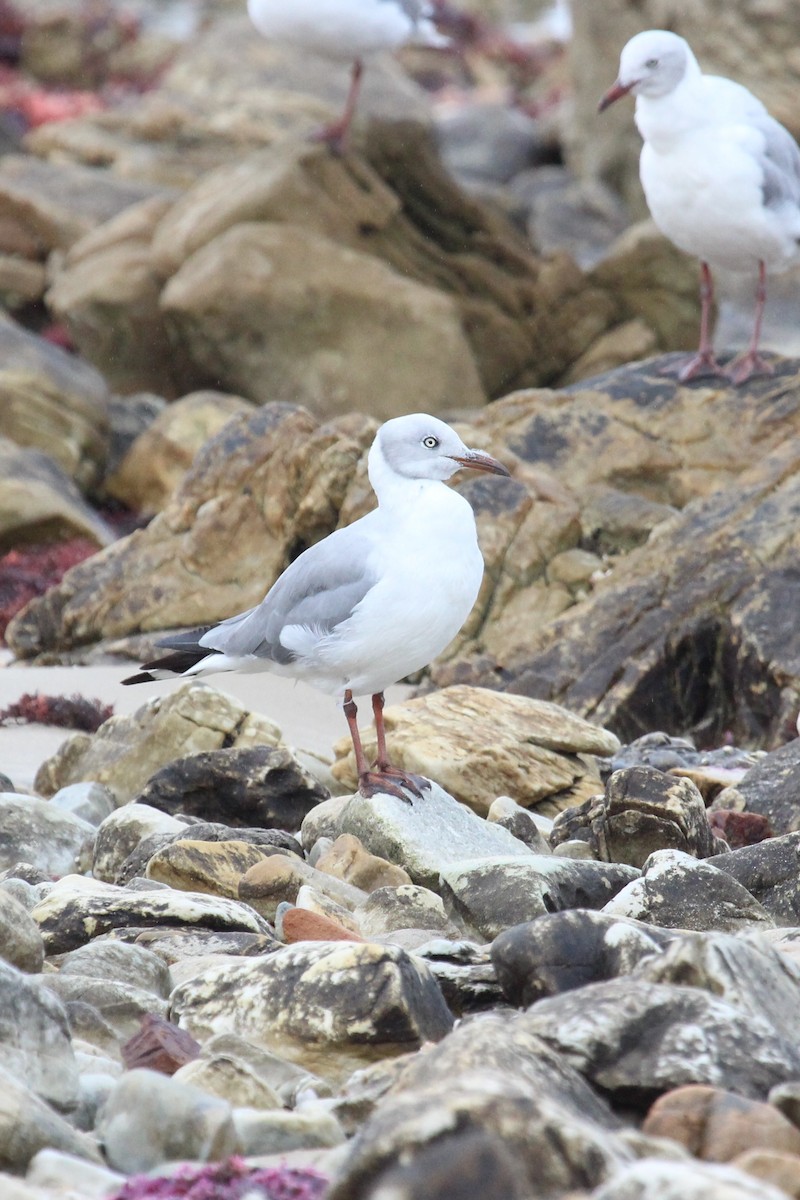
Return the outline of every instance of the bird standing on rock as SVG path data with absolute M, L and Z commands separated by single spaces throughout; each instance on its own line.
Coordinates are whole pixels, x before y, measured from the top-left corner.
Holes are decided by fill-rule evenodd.
M 366 58 L 378 52 L 395 50 L 410 41 L 441 47 L 450 43 L 437 32 L 432 20 L 429 5 L 423 0 L 248 0 L 248 13 L 257 30 L 267 38 L 335 59 L 352 62 L 351 82 L 344 110 L 340 118 L 322 129 L 317 137 L 339 150 L 343 149 L 356 108 Z
M 142 672 L 123 681 L 127 684 L 174 676 L 236 670 L 267 670 L 305 680 L 322 691 L 341 695 L 354 747 L 360 791 L 368 796 L 382 791 L 408 800 L 407 791 L 418 796 L 428 783 L 389 764 L 383 718 L 383 690 L 425 666 L 446 647 L 465 622 L 477 598 L 484 567 L 471 505 L 444 483 L 461 468 L 507 476 L 509 470 L 489 455 L 467 447 L 446 423 L 424 413 L 390 419 L 378 431 L 368 456 L 369 478 L 378 500 L 378 508 L 305 550 L 282 574 L 260 604 L 209 629 L 192 631 L 158 643 L 172 652 L 145 665 Z M 369 767 L 359 736 L 354 695 L 371 694 L 377 734 L 377 769 Z
M 704 74 L 686 41 L 672 32 L 651 29 L 634 36 L 622 50 L 618 78 L 600 102 L 600 112 L 629 92 L 636 97 L 635 120 L 643 141 L 639 175 L 652 217 L 659 228 L 679 248 L 701 259 L 701 336 L 697 354 L 678 371 L 682 382 L 706 374 L 725 375 L 738 385 L 756 374 L 773 374 L 773 367 L 758 354 L 768 272 L 784 271 L 800 259 L 800 149 L 791 135 L 746 88 L 726 78 Z M 753 333 L 748 350 L 725 371 L 716 361 L 710 341 L 710 316 L 713 299 L 712 266 L 758 273 Z

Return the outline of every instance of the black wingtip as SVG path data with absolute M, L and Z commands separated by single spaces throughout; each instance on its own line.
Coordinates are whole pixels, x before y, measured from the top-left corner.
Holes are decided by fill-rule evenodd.
M 147 671 L 143 671 L 126 678 L 120 681 L 123 686 L 156 681 L 156 677 Z

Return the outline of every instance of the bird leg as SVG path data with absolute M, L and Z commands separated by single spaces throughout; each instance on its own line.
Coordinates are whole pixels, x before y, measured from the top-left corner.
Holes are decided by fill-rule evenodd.
M 364 69 L 362 59 L 355 58 L 352 69 L 350 85 L 343 113 L 339 119 L 325 126 L 313 135 L 313 140 L 327 143 L 335 154 L 341 154 L 345 148 L 349 130 L 355 111 L 361 84 Z
M 758 282 L 756 292 L 756 306 L 753 333 L 748 351 L 733 362 L 725 373 L 734 385 L 738 385 L 748 380 L 754 375 L 773 375 L 775 370 L 772 364 L 764 360 L 758 352 L 766 297 L 766 272 L 764 262 L 760 260 Z
M 700 294 L 701 304 L 700 341 L 697 352 L 689 361 L 682 364 L 670 365 L 662 369 L 661 373 L 667 375 L 676 375 L 679 381 L 683 383 L 697 377 L 713 375 L 722 376 L 726 374 L 715 358 L 710 336 L 711 314 L 714 298 L 713 280 L 708 263 L 701 262 Z
M 368 797 L 382 793 L 391 795 L 406 802 L 411 803 L 407 791 L 420 798 L 424 787 L 430 787 L 429 781 L 410 775 L 390 765 L 386 757 L 385 734 L 382 717 L 383 694 L 373 695 L 373 707 L 378 735 L 378 759 L 375 770 L 370 769 L 363 748 L 357 723 L 357 708 L 350 690 L 345 690 L 343 707 L 353 743 L 360 793 Z
M 430 788 L 430 781 L 423 777 L 405 771 L 392 765 L 389 761 L 386 743 L 385 727 L 383 715 L 385 700 L 383 693 L 377 693 L 372 696 L 372 705 L 377 737 L 377 752 L 376 767 L 381 776 L 397 779 L 404 786 L 420 798 L 423 790 Z

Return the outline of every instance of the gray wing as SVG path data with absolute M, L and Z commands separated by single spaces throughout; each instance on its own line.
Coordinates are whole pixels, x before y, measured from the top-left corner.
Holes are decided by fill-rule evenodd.
M 348 617 L 377 581 L 375 574 L 366 566 L 371 543 L 351 527 L 334 532 L 321 542 L 307 549 L 285 570 L 258 606 L 223 622 L 204 634 L 201 645 L 235 657 L 253 655 L 284 664 L 293 661 L 295 655 L 280 643 L 280 634 L 287 625 L 309 626 L 324 635 L 331 632 Z
M 762 191 L 765 207 L 776 208 L 786 204 L 800 205 L 800 149 L 791 134 L 775 119 L 766 114 L 753 122 L 765 138 L 765 149 L 759 161 L 763 171 Z

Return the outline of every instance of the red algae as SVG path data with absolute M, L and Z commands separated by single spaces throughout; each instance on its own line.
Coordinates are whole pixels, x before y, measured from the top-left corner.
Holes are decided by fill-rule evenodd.
M 167 1177 L 135 1176 L 127 1180 L 120 1190 L 106 1200 L 238 1200 L 245 1196 L 267 1200 L 320 1200 L 327 1186 L 327 1178 L 312 1170 L 285 1167 L 269 1168 L 249 1168 L 241 1157 L 233 1157 L 223 1162 L 200 1167 L 188 1166 Z
M 94 733 L 113 713 L 113 706 L 103 704 L 100 700 L 87 698 L 76 694 L 70 697 L 42 695 L 38 693 L 24 693 L 19 700 L 0 711 L 0 726 L 7 725 L 37 723 Z
M 57 544 L 39 544 L 11 550 L 0 558 L 0 645 L 3 641 L 8 623 L 29 601 L 43 594 L 52 586 L 58 583 L 70 568 L 94 554 L 98 548 L 96 544 L 87 538 L 76 537 Z

